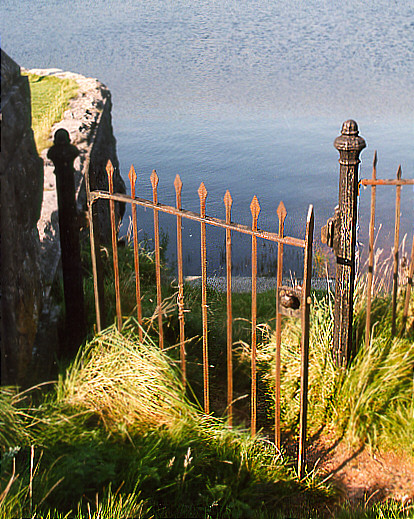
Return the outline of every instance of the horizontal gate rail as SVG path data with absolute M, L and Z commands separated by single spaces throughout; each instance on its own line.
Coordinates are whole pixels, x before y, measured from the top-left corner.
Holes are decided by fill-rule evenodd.
M 360 185 L 365 186 L 379 186 L 381 185 L 386 186 L 391 185 L 389 186 L 396 185 L 394 186 L 414 185 L 414 179 L 363 179 L 361 180 L 360 181 Z
M 208 224 L 230 230 L 254 236 L 278 243 L 304 248 L 305 246 L 305 240 L 293 237 L 279 237 L 278 234 L 266 231 L 256 230 L 242 224 L 232 223 L 228 223 L 224 220 L 207 216 L 204 217 L 197 213 L 188 210 L 175 208 L 175 207 L 160 203 L 154 203 L 148 200 L 138 197 L 132 199 L 127 195 L 119 193 L 110 193 L 106 191 L 91 191 L 91 203 L 98 199 L 106 199 L 126 203 L 135 204 L 147 208 L 152 209 L 173 215 L 183 217 L 195 221 Z

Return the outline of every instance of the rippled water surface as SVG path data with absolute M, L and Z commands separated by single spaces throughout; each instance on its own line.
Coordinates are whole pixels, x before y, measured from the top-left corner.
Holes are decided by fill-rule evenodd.
M 414 177 L 414 140 L 412 79 L 414 75 L 414 6 L 412 2 L 367 1 L 206 1 L 162 0 L 120 1 L 2 0 L 0 7 L 1 46 L 19 64 L 26 67 L 58 67 L 98 78 L 110 87 L 113 97 L 113 120 L 122 172 L 125 177 L 132 162 L 138 172 L 141 196 L 150 196 L 149 175 L 154 167 L 160 176 L 160 201 L 174 203 L 173 179 L 178 172 L 183 180 L 183 205 L 189 209 L 198 210 L 197 188 L 202 180 L 208 189 L 207 213 L 224 218 L 223 195 L 228 188 L 234 198 L 233 220 L 250 224 L 249 204 L 256 193 L 262 208 L 259 224 L 262 228 L 276 229 L 276 207 L 282 198 L 288 211 L 287 232 L 302 235 L 308 204 L 314 203 L 317 229 L 325 222 L 337 202 L 338 174 L 337 152 L 332 145 L 344 119 L 355 118 L 369 147 L 361 153 L 361 176 L 369 177 L 374 149 L 379 151 L 378 177 L 393 177 L 400 162 L 405 177 Z M 390 231 L 394 214 L 394 188 L 378 189 L 379 219 L 384 220 L 384 236 Z M 186 228 L 187 274 L 197 270 L 197 228 L 188 224 Z M 412 188 L 403 188 L 403 229 L 412 233 L 414 217 Z M 209 253 L 212 270 L 218 266 L 224 238 L 216 233 Z M 361 194 L 361 241 L 368 225 L 369 189 Z M 168 218 L 161 221 L 174 243 L 175 222 Z M 241 265 L 249 244 L 241 241 L 235 250 Z M 150 224 L 152 215 L 143 213 L 140 220 Z

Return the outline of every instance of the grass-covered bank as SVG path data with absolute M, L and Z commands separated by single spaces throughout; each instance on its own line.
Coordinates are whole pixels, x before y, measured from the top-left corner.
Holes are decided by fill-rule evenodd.
M 240 430 L 230 430 L 223 421 L 205 416 L 186 399 L 179 377 L 168 357 L 149 341 L 141 345 L 134 333 L 127 328 L 122 335 L 112 328 L 96 338 L 81 351 L 77 359 L 48 395 L 39 399 L 35 391 L 15 396 L 9 391 L 2 390 L 0 404 L 1 421 L 13 424 L 14 430 L 2 438 L 0 517 L 46 517 L 57 509 L 62 518 L 66 513 L 80 517 L 101 513 L 100 517 L 284 517 L 293 510 L 313 509 L 327 493 L 326 489 L 318 488 L 313 478 L 298 482 L 288 462 L 269 442 L 253 438 Z
M 224 420 L 207 416 L 185 395 L 175 363 L 148 338 L 141 344 L 135 332 L 136 324 L 131 319 L 121 334 L 111 327 L 82 348 L 77 358 L 49 391 L 43 391 L 47 386 L 19 394 L 5 387 L 0 392 L 0 440 L 1 454 L 0 477 L 0 518 L 29 517 L 125 518 L 130 517 L 210 517 L 309 518 L 340 517 L 344 518 L 413 517 L 414 512 L 410 503 L 387 502 L 357 509 L 348 505 L 340 506 L 335 488 L 321 478 L 311 465 L 305 480 L 298 482 L 294 468 L 294 460 L 283 450 L 280 454 L 271 442 L 258 436 L 254 439 L 240 429 L 229 429 Z M 369 401 L 372 416 L 365 420 L 366 408 L 356 407 L 353 416 L 344 400 L 349 397 L 349 385 L 361 383 L 365 370 L 364 364 L 357 360 L 350 370 L 355 372 L 348 383 L 319 368 L 323 354 L 320 349 L 313 359 L 315 368 L 311 370 L 310 418 L 311 432 L 320 426 L 337 426 L 337 435 L 355 433 L 351 422 L 359 415 L 358 442 L 366 442 L 375 427 L 383 433 L 376 436 L 377 446 L 384 445 L 403 429 L 410 431 L 408 385 L 402 374 L 389 384 L 396 364 L 384 361 L 379 373 L 384 394 L 403 394 L 394 424 L 387 423 L 395 407 L 377 414 L 378 407 L 383 407 L 384 399 L 368 384 L 352 396 Z M 284 403 L 283 423 L 285 436 L 290 428 L 288 409 L 294 425 L 297 420 L 295 409 L 296 396 L 288 366 L 293 362 L 293 375 L 295 360 L 284 357 L 283 385 Z M 399 447 L 409 455 L 413 444 L 400 439 Z M 330 387 L 327 381 L 333 377 L 334 382 Z
M 50 135 L 53 124 L 59 122 L 62 118 L 65 111 L 68 107 L 69 100 L 76 97 L 79 87 L 75 80 L 71 79 L 62 79 L 55 76 L 39 76 L 31 73 L 27 74 L 29 80 L 31 95 L 32 128 L 33 130 L 38 153 L 51 146 Z

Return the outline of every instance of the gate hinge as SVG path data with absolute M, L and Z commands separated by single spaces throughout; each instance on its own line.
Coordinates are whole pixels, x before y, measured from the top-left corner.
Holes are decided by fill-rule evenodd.
M 321 228 L 321 241 L 325 244 L 332 248 L 337 255 L 339 248 L 339 239 L 340 221 L 340 217 L 339 206 L 335 206 L 334 216 L 328 219 L 326 225 Z

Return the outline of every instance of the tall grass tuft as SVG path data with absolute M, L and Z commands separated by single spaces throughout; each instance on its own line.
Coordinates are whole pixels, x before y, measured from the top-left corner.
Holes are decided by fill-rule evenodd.
M 148 335 L 142 344 L 132 332 L 119 333 L 114 326 L 97 336 L 81 351 L 64 378 L 60 380 L 57 390 L 58 398 L 61 403 L 97 414 L 107 430 L 112 433 L 127 431 L 130 435 L 140 431 L 162 427 L 173 427 L 185 423 L 188 418 L 194 418 L 192 409 L 187 402 L 179 374 L 170 365 L 166 356 L 152 342 Z
M 24 409 L 19 408 L 18 405 L 20 397 L 16 388 L 8 387 L 0 387 L 0 455 L 14 448 L 18 445 L 26 444 L 30 442 L 30 435 L 26 427 L 27 417 Z
M 3 504 L 4 517 L 31 516 L 33 512 L 45 517 L 54 510 L 77 517 L 109 517 L 113 508 L 113 517 L 122 517 L 115 509 L 124 510 L 124 517 L 140 514 L 129 512 L 128 503 L 135 497 L 133 503 L 158 517 L 244 517 L 277 516 L 277 512 L 327 493 L 313 481 L 299 481 L 283 456 L 272 443 L 236 428 L 230 429 L 225 421 L 206 415 L 187 399 L 178 374 L 170 359 L 147 338 L 141 343 L 132 331 L 132 324 L 121 334 L 113 327 L 102 333 L 83 349 L 56 386 L 56 390 L 30 411 L 31 418 L 26 425 L 30 432 L 30 442 L 15 456 L 16 472 L 21 476 L 7 488 L 12 473 L 10 463 L 5 465 L 0 484 L 0 495 L 7 487 Z M 113 488 L 122 489 L 114 493 L 109 493 Z
M 374 337 L 369 345 L 361 348 L 343 380 L 340 393 L 341 397 L 336 406 L 336 422 L 342 431 L 354 442 L 360 442 L 364 441 L 375 447 L 382 442 L 389 447 L 395 447 L 395 439 L 400 438 L 398 444 L 406 450 L 409 454 L 414 455 L 413 406 L 413 381 L 414 345 L 408 341 L 383 335 Z
M 335 366 L 332 355 L 333 305 L 332 296 L 328 294 L 321 299 L 314 297 L 311 318 L 309 374 L 309 406 L 308 421 L 311 434 L 324 428 L 335 427 L 338 437 L 343 436 L 351 443 L 367 444 L 372 447 L 395 448 L 396 440 L 399 448 L 414 457 L 414 382 L 413 377 L 414 355 L 414 344 L 407 338 L 392 338 L 387 316 L 389 308 L 381 297 L 374 303 L 376 321 L 385 320 L 374 328 L 371 343 L 367 346 L 361 341 L 356 355 L 346 369 L 339 369 Z M 286 322 L 282 335 L 281 370 L 282 422 L 287 431 L 297 430 L 299 411 L 300 377 L 300 323 L 291 320 Z M 263 376 L 268 385 L 272 402 L 273 396 L 275 338 L 259 349 L 259 359 L 264 366 Z M 364 311 L 363 305 L 357 300 L 355 307 Z M 356 324 L 362 319 L 358 312 L 355 317 Z M 360 291 L 357 297 L 364 292 Z
M 405 503 L 390 500 L 383 503 L 377 503 L 370 507 L 356 508 L 349 505 L 345 505 L 342 510 L 338 511 L 337 516 L 338 519 L 393 519 L 414 518 L 414 506 L 411 502 Z

